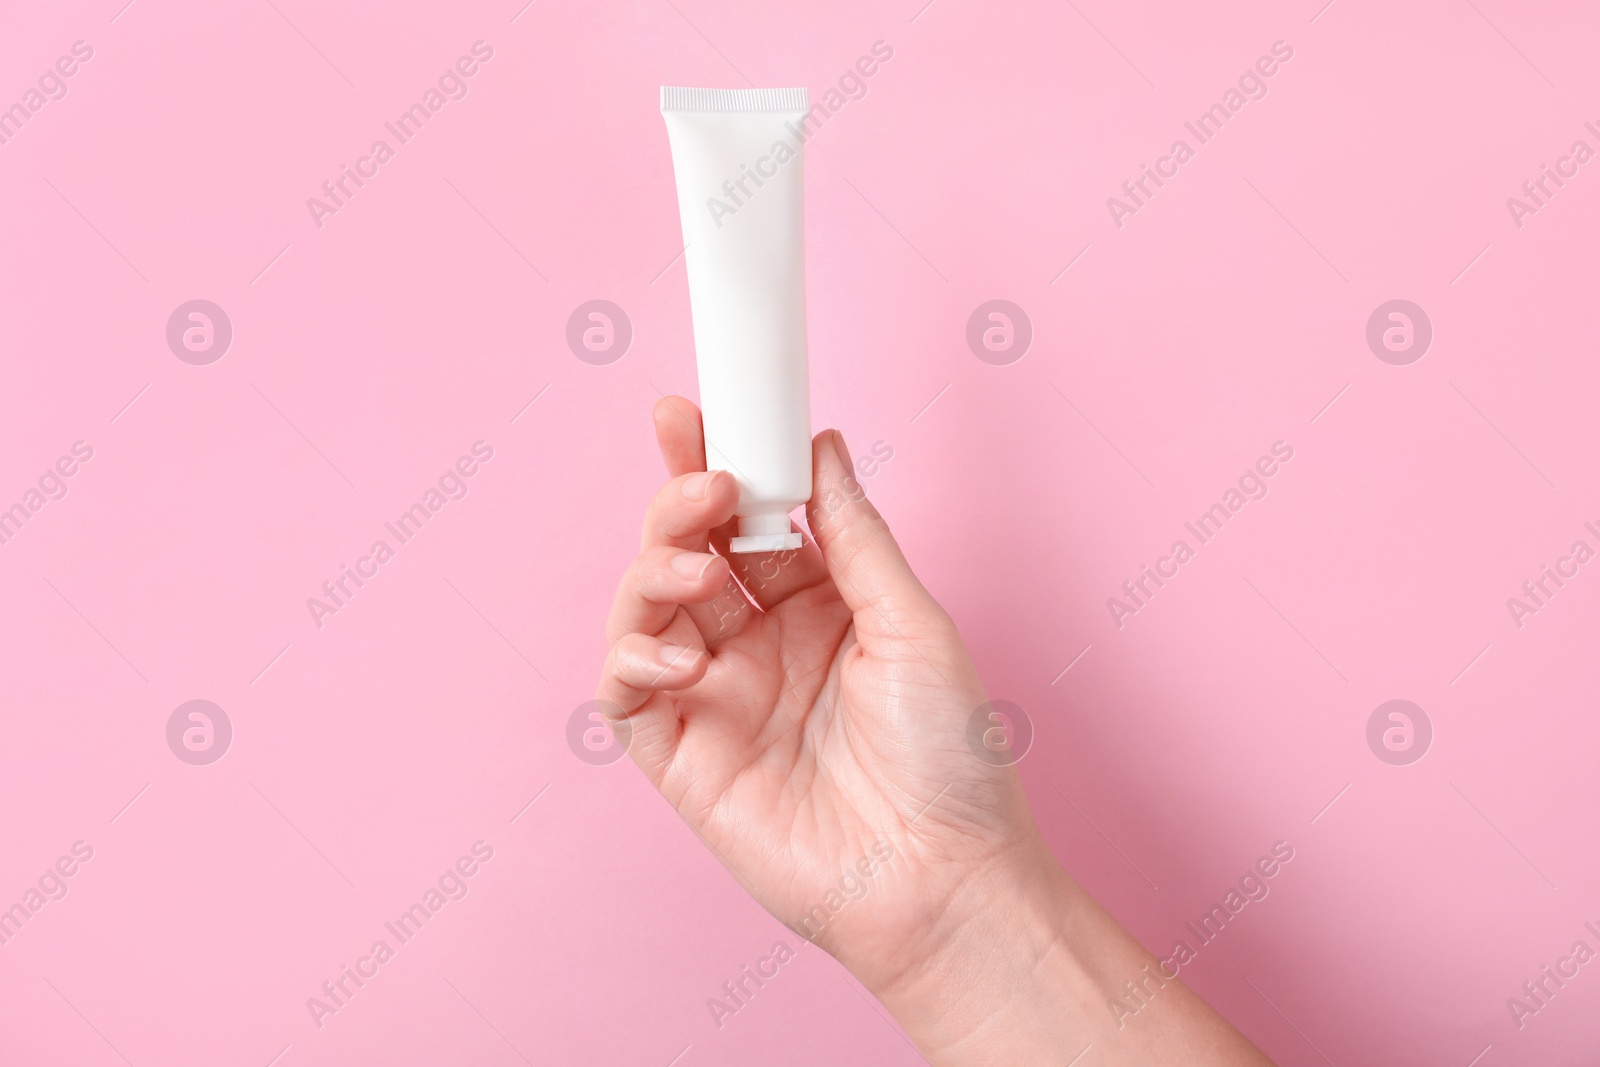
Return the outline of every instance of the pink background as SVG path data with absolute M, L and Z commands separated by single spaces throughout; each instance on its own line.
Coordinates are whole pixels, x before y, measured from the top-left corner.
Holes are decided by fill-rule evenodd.
M 14 504 L 79 439 L 95 454 L 0 552 L 4 637 L 0 906 L 16 901 L 79 839 L 95 854 L 0 952 L 0 1062 L 7 1064 L 906 1064 L 920 1057 L 839 966 L 809 945 L 719 1030 L 706 1001 L 790 932 L 751 902 L 627 761 L 595 768 L 568 751 L 567 718 L 594 690 L 605 610 L 660 472 L 646 413 L 659 393 L 696 392 L 681 240 L 658 85 L 807 85 L 816 99 L 880 39 L 895 53 L 810 144 L 807 183 L 814 424 L 894 453 L 865 483 L 967 638 L 992 694 L 1025 707 L 1039 734 L 1021 768 L 1041 824 L 1062 862 L 1161 954 L 1276 840 L 1296 858 L 1182 975 L 1281 1064 L 1578 1064 L 1600 1050 L 1600 963 L 1587 966 L 1519 1031 L 1505 1002 L 1600 922 L 1595 706 L 1600 565 L 1590 564 L 1519 630 L 1505 602 L 1600 520 L 1593 299 L 1600 162 L 1591 162 L 1519 230 L 1505 202 L 1600 119 L 1594 13 L 1574 2 L 1115 4 L 569 2 L 392 5 L 98 0 L 8 7 L 0 24 L 0 105 L 10 105 L 80 39 L 95 55 L 0 151 L 0 507 Z M 1105 603 L 1279 439 L 1295 457 L 1139 614 L 1117 628 Z M 495 850 L 469 886 L 319 1030 L 306 1002 L 479 839 Z M 1279 39 L 1295 50 L 1268 86 L 1119 230 L 1105 203 Z M 305 604 L 480 439 L 495 457 L 320 630 Z M 480 38 L 494 58 L 320 230 L 305 205 Z M 1366 347 L 1368 315 L 1396 297 L 1424 307 L 1436 336 L 1420 362 L 1393 367 Z M 1435 729 L 1425 759 L 1393 767 L 1367 748 L 1368 715 L 1397 697 L 1418 703 Z M 997 297 L 1025 308 L 1035 339 L 1019 362 L 988 365 L 964 341 L 972 310 Z M 625 308 L 634 340 L 610 366 L 580 362 L 563 340 L 568 315 L 593 298 Z M 224 759 L 192 767 L 167 748 L 167 718 L 193 698 L 221 705 L 235 733 Z M 235 337 L 220 362 L 182 363 L 163 335 L 173 309 L 201 297 L 225 309 Z

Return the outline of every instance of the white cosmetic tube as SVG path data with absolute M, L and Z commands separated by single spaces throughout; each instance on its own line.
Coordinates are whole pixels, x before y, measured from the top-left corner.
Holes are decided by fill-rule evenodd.
M 685 249 L 708 470 L 727 470 L 739 486 L 738 535 L 731 539 L 732 552 L 772 552 L 801 547 L 801 534 L 792 531 L 788 513 L 811 498 L 812 480 L 804 274 L 803 151 L 808 95 L 804 88 L 736 90 L 662 87 L 661 104 L 671 146 Z

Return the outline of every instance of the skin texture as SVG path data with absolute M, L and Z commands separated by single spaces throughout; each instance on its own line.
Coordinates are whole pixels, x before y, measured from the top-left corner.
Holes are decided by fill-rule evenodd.
M 922 586 L 858 482 L 841 435 L 826 430 L 813 440 L 814 493 L 805 510 L 811 536 L 794 553 L 728 554 L 738 487 L 728 472 L 706 472 L 701 419 L 690 401 L 668 396 L 652 413 L 669 479 L 648 507 L 639 555 L 622 578 L 607 625 L 611 645 L 597 693 L 631 734 L 629 755 L 747 890 L 779 920 L 832 953 L 893 1012 L 928 1059 L 938 1064 L 1067 1063 L 1087 1045 L 1098 1048 L 1093 1063 L 1260 1064 L 1270 1062 L 1175 978 L 1162 978 L 1155 961 L 1065 873 L 1043 844 L 1016 771 L 978 758 L 968 740 L 975 714 L 983 730 L 987 696 L 952 620 Z M 1144 1008 L 1118 1019 L 1107 1003 L 1132 981 Z

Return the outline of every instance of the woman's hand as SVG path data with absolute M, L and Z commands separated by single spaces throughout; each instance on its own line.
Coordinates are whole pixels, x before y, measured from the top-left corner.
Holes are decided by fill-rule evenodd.
M 690 402 L 673 396 L 655 405 L 656 434 L 671 478 L 657 494 L 646 517 L 640 554 L 622 580 L 608 624 L 611 650 L 597 695 L 628 717 L 630 753 L 656 786 L 748 889 L 778 919 L 835 954 L 873 989 L 891 985 L 921 958 L 973 880 L 1038 857 L 1041 847 L 1015 772 L 976 757 L 968 741 L 968 724 L 987 699 L 954 624 L 914 576 L 884 521 L 860 489 L 841 435 L 827 430 L 813 441 L 814 493 L 806 512 L 813 540 L 790 553 L 728 554 L 738 487 L 727 472 L 706 473 L 700 413 Z
M 1067 1063 L 1095 1046 L 1095 1064 L 1268 1064 L 1249 1043 L 1156 961 L 1061 869 L 1041 840 L 1015 770 L 984 746 L 1000 737 L 976 671 L 951 620 L 919 582 L 856 479 L 841 435 L 827 430 L 813 441 L 814 493 L 806 508 L 811 537 L 793 553 L 729 554 L 738 488 L 728 472 L 707 473 L 700 412 L 675 396 L 654 407 L 657 438 L 671 478 L 649 506 L 639 555 L 621 581 L 607 627 L 612 645 L 598 690 L 637 764 L 754 897 L 781 921 L 835 955 L 894 1013 L 926 1056 L 941 1065 Z

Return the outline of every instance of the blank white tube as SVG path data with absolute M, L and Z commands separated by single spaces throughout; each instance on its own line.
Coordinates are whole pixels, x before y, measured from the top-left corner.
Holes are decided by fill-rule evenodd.
M 730 543 L 733 552 L 765 552 L 799 548 L 802 536 L 790 529 L 788 513 L 811 498 L 812 484 L 804 273 L 803 150 L 808 99 L 806 89 L 727 90 L 662 87 L 661 105 L 671 145 L 685 248 L 708 469 L 729 471 L 739 483 L 738 534 Z

